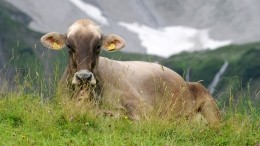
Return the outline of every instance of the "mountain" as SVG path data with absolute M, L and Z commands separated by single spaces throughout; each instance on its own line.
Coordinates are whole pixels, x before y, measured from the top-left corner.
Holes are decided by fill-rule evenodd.
M 21 1 L 15 0 L 5 0 L 32 18 L 29 24 L 29 28 L 40 32 L 44 32 L 56 31 L 61 33 L 65 32 L 69 25 L 77 19 L 84 18 L 90 18 L 97 22 L 101 26 L 104 33 L 115 33 L 120 35 L 126 40 L 127 44 L 125 51 L 129 52 L 146 53 L 167 57 L 171 55 L 186 51 L 202 50 L 208 48 L 213 49 L 230 44 L 243 44 L 260 40 L 260 32 L 256 31 L 260 23 L 260 2 L 257 0 L 244 1 L 228 0 L 223 1 L 215 0 L 198 0 L 194 1 L 190 0 L 151 0 L 147 1 L 141 0 L 110 0 L 109 2 L 104 0 L 70 0 L 66 1 L 62 0 L 40 0 L 36 1 L 32 0 L 25 0 Z

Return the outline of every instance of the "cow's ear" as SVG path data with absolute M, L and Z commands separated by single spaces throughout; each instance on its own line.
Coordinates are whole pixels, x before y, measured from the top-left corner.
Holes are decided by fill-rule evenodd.
M 111 34 L 107 36 L 102 36 L 104 37 L 103 42 L 103 48 L 107 49 L 106 50 L 111 52 L 112 51 L 116 51 L 121 49 L 125 46 L 125 42 L 124 39 L 123 39 L 117 35 L 113 34 Z
M 45 35 L 41 38 L 41 43 L 46 47 L 50 49 L 56 50 L 60 50 L 66 46 L 66 40 L 64 35 L 54 32 L 50 32 L 52 33 L 49 33 Z

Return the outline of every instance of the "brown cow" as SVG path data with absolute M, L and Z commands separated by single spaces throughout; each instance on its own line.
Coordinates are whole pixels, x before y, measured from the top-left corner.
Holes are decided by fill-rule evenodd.
M 100 29 L 95 23 L 90 20 L 85 19 L 76 21 L 68 30 L 66 34 L 64 35 L 54 32 L 49 33 L 43 36 L 41 39 L 42 44 L 48 48 L 56 50 L 59 50 L 67 46 L 69 53 L 69 64 L 66 69 L 59 84 L 62 85 L 66 85 L 60 88 L 69 87 L 70 90 L 75 90 L 76 87 L 88 86 L 82 89 L 89 91 L 95 100 L 100 100 L 102 103 L 116 108 L 123 109 L 129 118 L 137 120 L 144 116 L 151 111 L 158 111 L 159 115 L 169 114 L 173 117 L 180 116 L 195 118 L 199 115 L 203 119 L 211 126 L 217 126 L 220 122 L 220 118 L 219 111 L 214 100 L 207 90 L 199 83 L 186 83 L 180 75 L 164 66 L 152 63 L 137 61 L 117 61 L 102 57 L 99 56 L 102 47 L 108 51 L 114 51 L 122 49 L 125 45 L 125 41 L 120 37 L 114 34 L 111 34 L 106 36 L 101 33 Z

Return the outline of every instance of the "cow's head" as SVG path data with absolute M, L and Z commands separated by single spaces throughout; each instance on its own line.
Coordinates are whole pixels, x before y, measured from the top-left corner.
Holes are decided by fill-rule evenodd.
M 109 51 L 114 51 L 119 50 L 125 46 L 125 41 L 120 37 L 114 34 L 112 34 L 105 36 L 101 33 L 100 28 L 93 22 L 89 20 L 78 20 L 70 27 L 65 35 L 60 34 L 55 32 L 48 33 L 41 38 L 41 43 L 46 47 L 55 50 L 60 50 L 67 46 L 69 53 L 69 69 L 71 70 L 73 76 L 72 80 L 72 84 L 80 84 L 85 83 L 96 84 L 95 72 L 98 62 L 98 60 L 101 48 L 103 48 Z

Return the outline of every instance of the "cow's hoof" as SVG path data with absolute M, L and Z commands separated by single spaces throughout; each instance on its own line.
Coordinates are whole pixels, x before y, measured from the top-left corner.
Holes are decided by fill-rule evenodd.
M 119 118 L 120 114 L 112 111 L 107 110 L 109 111 L 103 111 L 103 115 L 106 117 L 110 117 Z
M 135 121 L 139 121 L 141 119 L 140 116 L 139 116 L 136 114 L 132 114 L 128 116 L 129 119 Z

